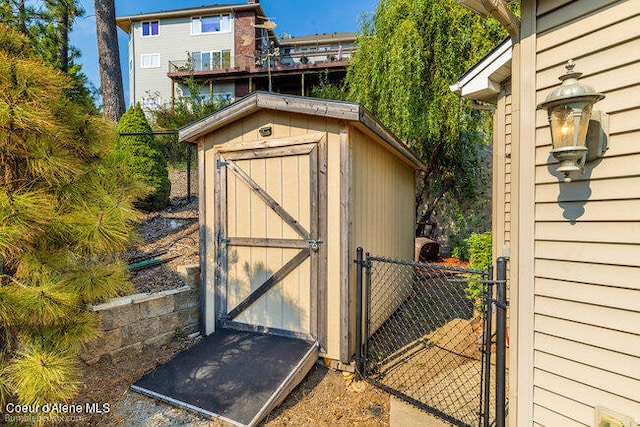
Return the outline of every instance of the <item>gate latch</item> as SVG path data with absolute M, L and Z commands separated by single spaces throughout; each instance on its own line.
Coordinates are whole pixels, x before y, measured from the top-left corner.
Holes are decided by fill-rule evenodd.
M 320 239 L 316 240 L 311 240 L 307 240 L 312 251 L 317 252 L 319 249 L 319 244 L 324 242 Z

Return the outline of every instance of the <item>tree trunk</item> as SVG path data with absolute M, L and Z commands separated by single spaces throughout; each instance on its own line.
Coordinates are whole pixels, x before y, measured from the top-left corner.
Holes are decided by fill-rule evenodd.
M 26 20 L 26 18 L 25 0 L 19 0 L 18 3 L 18 30 L 24 34 L 27 34 Z
M 117 37 L 117 32 L 115 20 L 115 11 L 114 0 L 95 0 L 95 11 L 100 71 L 101 91 L 103 103 L 104 115 L 105 119 L 117 122 L 125 111 L 124 96 Z
M 57 46 L 57 58 L 58 68 L 66 74 L 68 71 L 69 43 L 69 26 L 71 9 L 67 5 L 65 1 L 61 1 L 57 4 L 56 11 L 56 24 Z

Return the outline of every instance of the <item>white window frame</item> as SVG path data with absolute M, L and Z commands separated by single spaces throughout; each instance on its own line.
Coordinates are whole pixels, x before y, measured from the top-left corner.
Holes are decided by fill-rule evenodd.
M 160 68 L 161 66 L 161 58 L 160 53 L 152 53 L 150 54 L 141 54 L 140 68 Z M 150 63 L 149 65 L 145 65 L 145 59 L 146 59 L 151 62 Z
M 191 35 L 206 35 L 215 34 L 230 33 L 232 30 L 232 22 L 233 18 L 231 14 L 220 14 L 216 15 L 211 15 L 193 16 L 191 19 Z M 205 18 L 216 18 L 216 17 L 220 19 L 220 31 L 214 31 L 202 32 L 202 20 Z M 224 30 L 222 25 L 223 17 L 227 17 L 228 21 L 228 28 Z
M 143 110 L 147 111 L 151 111 L 159 109 L 161 105 L 161 100 L 160 96 L 155 96 L 157 97 L 144 97 L 142 98 L 140 103 Z
M 230 49 L 224 49 L 220 50 L 198 51 L 191 52 L 191 57 L 193 62 L 193 66 L 195 71 L 218 70 L 228 68 L 232 68 L 233 57 Z M 209 68 L 196 68 L 196 59 L 193 59 L 196 54 L 200 54 L 200 59 L 203 53 L 205 54 L 209 54 Z M 212 67 L 213 60 L 214 54 L 218 54 L 219 61 L 221 66 L 217 68 Z M 228 67 L 222 67 L 224 60 L 224 53 L 229 51 L 229 62 Z M 202 58 L 199 63 L 202 64 Z
M 149 21 L 142 21 L 140 26 L 141 36 L 141 37 L 145 38 L 152 37 L 158 37 L 160 32 L 159 27 L 160 29 L 160 21 L 158 20 L 151 20 Z M 152 34 L 152 23 L 157 21 L 158 25 L 158 33 L 156 34 Z M 150 28 L 150 34 L 146 35 L 144 35 L 144 24 L 149 24 Z

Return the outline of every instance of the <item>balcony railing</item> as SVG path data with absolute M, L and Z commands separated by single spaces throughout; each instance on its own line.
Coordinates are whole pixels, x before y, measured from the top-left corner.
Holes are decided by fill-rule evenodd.
M 221 58 L 217 60 L 204 61 L 191 58 L 186 60 L 177 60 L 169 61 L 169 73 L 178 74 L 208 74 L 208 72 L 223 71 L 229 72 L 242 70 L 251 71 L 261 70 L 267 68 L 266 62 L 262 63 L 256 56 L 238 55 L 234 57 Z M 310 52 L 306 54 L 297 54 L 284 56 L 272 59 L 271 66 L 275 69 L 313 68 L 330 64 L 342 64 L 345 62 L 337 59 L 333 54 L 325 52 Z

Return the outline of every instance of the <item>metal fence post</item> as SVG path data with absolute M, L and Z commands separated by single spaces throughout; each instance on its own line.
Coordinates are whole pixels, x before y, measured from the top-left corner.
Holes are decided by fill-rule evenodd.
M 506 413 L 505 409 L 506 405 L 506 380 L 505 376 L 506 372 L 506 309 L 507 305 L 506 294 L 506 260 L 503 256 L 497 259 L 497 276 L 496 309 L 497 313 L 496 318 L 496 427 L 504 427 L 505 423 Z
M 367 372 L 369 352 L 369 342 L 370 312 L 369 314 L 371 297 L 371 267 L 370 254 L 368 251 L 365 255 L 364 262 L 365 273 L 363 306 L 364 320 L 364 328 L 363 339 L 364 343 L 363 350 L 363 377 L 367 377 Z
M 187 144 L 187 202 L 191 204 L 191 164 L 192 150 L 192 146 L 189 142 L 189 144 Z
M 491 377 L 491 344 L 492 340 L 493 294 L 493 287 L 494 271 L 493 266 L 489 266 L 488 271 L 488 276 L 487 289 L 484 301 L 484 309 L 483 350 L 483 355 L 484 361 L 482 382 L 483 380 L 483 405 L 482 409 L 483 421 L 483 426 L 488 427 L 490 422 L 490 399 Z
M 364 264 L 363 259 L 363 248 L 359 246 L 356 250 L 356 257 L 355 264 L 357 265 L 356 270 L 356 328 L 355 332 L 356 348 L 355 361 L 356 359 L 356 371 L 359 379 L 363 379 L 362 374 L 362 338 L 363 316 L 363 273 Z

